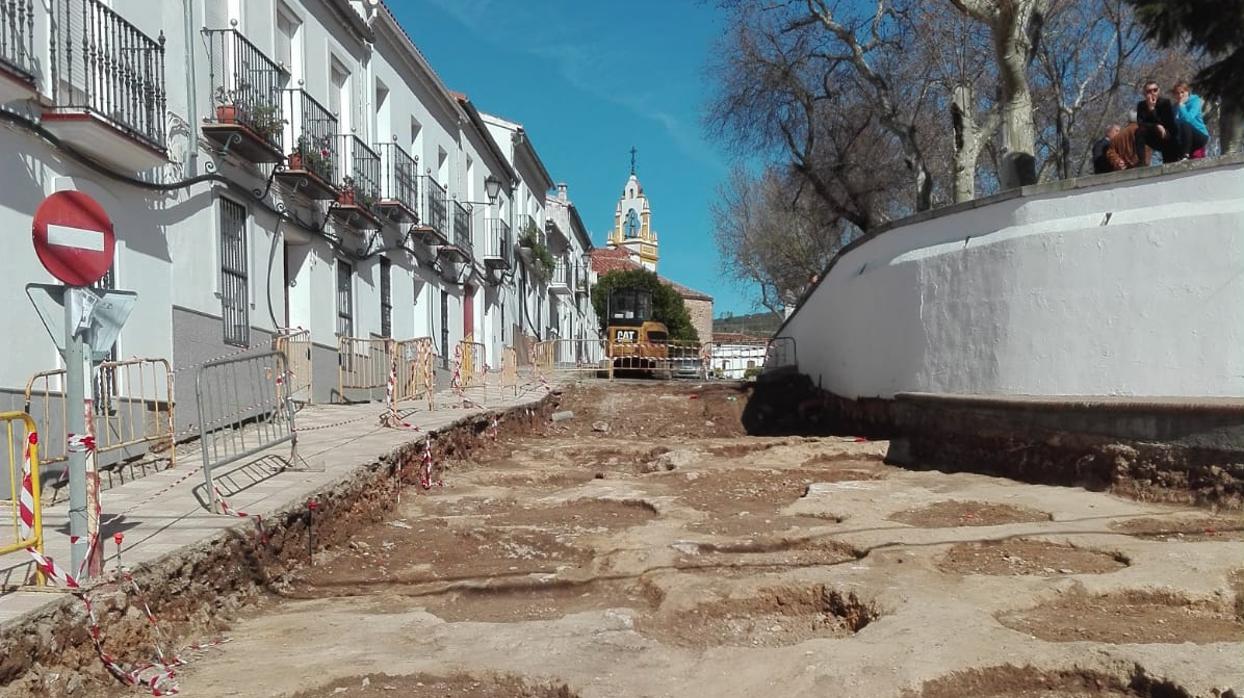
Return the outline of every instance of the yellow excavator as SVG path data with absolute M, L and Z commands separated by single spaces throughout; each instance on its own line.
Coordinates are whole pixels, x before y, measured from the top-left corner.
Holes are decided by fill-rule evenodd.
M 652 295 L 649 290 L 637 288 L 618 288 L 611 291 L 607 304 L 607 325 L 606 332 L 608 357 L 615 370 L 640 370 L 654 372 L 659 368 L 668 370 L 669 349 L 668 344 L 669 333 L 666 325 L 653 319 Z

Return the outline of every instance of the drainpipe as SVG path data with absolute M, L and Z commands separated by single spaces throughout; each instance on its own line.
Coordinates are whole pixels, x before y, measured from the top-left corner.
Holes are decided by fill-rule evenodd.
M 185 68 L 185 76 L 187 87 L 187 97 L 188 119 L 191 131 L 187 157 L 185 174 L 191 177 L 197 175 L 198 148 L 197 130 L 199 126 L 199 121 L 197 105 L 197 85 L 195 68 L 196 58 L 195 43 L 192 38 L 194 34 L 194 0 L 183 0 L 183 6 L 185 41 L 187 57 Z

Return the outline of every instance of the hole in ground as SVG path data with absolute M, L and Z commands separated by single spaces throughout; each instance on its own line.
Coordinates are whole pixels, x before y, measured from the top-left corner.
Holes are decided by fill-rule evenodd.
M 1187 692 L 1170 683 L 1152 679 L 1139 669 L 1125 680 L 1096 671 L 1079 669 L 1051 670 L 1005 665 L 996 667 L 963 671 L 926 682 L 919 692 L 906 692 L 903 698 L 1188 698 Z
M 875 604 L 860 600 L 854 592 L 845 593 L 820 585 L 808 587 L 788 586 L 760 590 L 752 596 L 709 602 L 686 609 L 655 613 L 640 618 L 636 625 L 637 632 L 666 644 L 684 647 L 703 648 L 718 646 L 767 647 L 788 646 L 816 638 L 846 637 L 856 633 L 881 615 Z
M 664 477 L 661 481 L 677 495 L 680 502 L 693 508 L 719 515 L 743 512 L 757 512 L 774 511 L 803 497 L 812 483 L 848 480 L 876 479 L 885 475 L 871 471 L 842 471 L 812 468 L 770 469 L 723 468 L 689 472 L 680 477 Z
M 1072 591 L 1028 609 L 1001 613 L 997 618 L 1002 625 L 1046 641 L 1057 642 L 1089 641 L 1115 644 L 1190 643 L 1238 642 L 1244 635 L 1244 622 L 1234 614 L 1236 610 L 1211 601 L 1195 601 L 1173 593 L 1135 590 L 1101 595 L 1089 595 L 1081 591 Z
M 524 508 L 516 507 L 490 515 L 489 523 L 494 525 L 550 527 L 580 529 L 619 530 L 644 523 L 658 516 L 658 511 L 654 505 L 646 501 L 635 499 L 618 500 L 584 498 L 543 507 Z
M 831 513 L 808 513 L 792 516 L 753 514 L 749 512 L 743 512 L 733 515 L 709 518 L 686 525 L 688 531 L 716 536 L 738 537 L 752 535 L 758 532 L 767 532 L 772 533 L 798 529 L 821 527 L 842 523 L 847 518 Z
M 297 693 L 293 698 L 323 698 L 345 696 L 379 697 L 406 696 L 414 698 L 442 698 L 446 696 L 461 698 L 578 698 L 577 694 L 562 682 L 534 680 L 516 676 L 496 675 L 456 674 L 444 677 L 426 674 L 401 675 L 369 674 L 340 679 L 319 687 Z
M 948 500 L 934 503 L 926 506 L 898 512 L 890 516 L 889 520 L 918 527 L 931 528 L 971 526 L 986 526 L 1019 523 L 1044 522 L 1052 520 L 1052 516 L 1048 513 L 1028 508 L 1005 504 L 975 501 Z
M 1213 541 L 1244 541 L 1244 519 L 1203 516 L 1199 517 L 1169 518 L 1139 518 L 1109 524 L 1112 530 L 1139 538 L 1167 541 L 1190 541 L 1194 542 Z
M 778 539 L 774 540 L 748 540 L 725 543 L 687 543 L 675 544 L 680 549 L 693 551 L 680 557 L 677 562 L 678 567 L 685 571 L 703 571 L 726 576 L 743 576 L 783 570 L 791 568 L 833 565 L 864 558 L 865 553 L 847 544 L 837 541 L 822 539 Z
M 942 571 L 960 574 L 1051 576 L 1061 574 L 1100 574 L 1113 572 L 1128 566 L 1129 560 L 1122 554 L 1075 547 L 1071 545 L 1022 538 L 1006 540 L 956 544 L 948 551 L 937 565 Z

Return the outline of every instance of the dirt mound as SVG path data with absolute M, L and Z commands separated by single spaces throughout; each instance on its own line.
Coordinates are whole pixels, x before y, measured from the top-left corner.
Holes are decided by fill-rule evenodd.
M 860 600 L 853 592 L 846 594 L 823 586 L 803 587 L 788 586 L 763 590 L 750 597 L 729 599 L 701 604 L 689 609 L 649 615 L 642 618 L 636 624 L 637 631 L 660 642 L 681 647 L 704 648 L 718 646 L 757 647 L 777 647 L 797 644 L 813 638 L 847 637 L 861 630 L 880 615 L 875 606 Z
M 457 580 L 493 576 L 501 569 L 512 575 L 542 572 L 551 573 L 562 567 L 584 565 L 592 556 L 591 550 L 562 542 L 555 532 L 522 528 L 498 528 L 473 524 L 455 525 L 444 518 L 419 520 L 408 529 L 383 527 L 372 529 L 325 562 L 320 562 L 303 573 L 296 596 L 316 596 L 386 592 L 399 586 L 416 585 L 443 580 Z
M 1128 559 L 1120 554 L 1081 548 L 1070 545 L 1030 539 L 1014 539 L 1012 540 L 957 544 L 950 549 L 938 564 L 938 568 L 945 572 L 960 574 L 1053 576 L 1063 574 L 1102 574 L 1116 571 L 1128 565 Z
M 1147 517 L 1112 523 L 1110 529 L 1140 538 L 1168 541 L 1186 541 L 1195 542 L 1212 541 L 1235 542 L 1244 541 L 1244 518 L 1236 518 L 1205 516 L 1206 517 L 1158 518 Z
M 1188 698 L 1185 691 L 1165 682 L 1155 682 L 1138 671 L 1125 681 L 1096 671 L 1075 669 L 1050 671 L 1033 668 L 1006 665 L 995 667 L 958 672 L 925 683 L 919 692 L 906 692 L 903 698 Z
M 1052 520 L 1051 514 L 1027 508 L 1010 505 L 984 502 L 950 500 L 899 512 L 889 516 L 889 520 L 917 527 L 930 528 L 972 526 L 988 526 L 1018 523 L 1045 522 Z
M 513 507 L 489 516 L 489 524 L 507 526 L 524 526 L 579 530 L 618 530 L 642 524 L 658 516 L 656 508 L 650 503 L 640 500 L 580 499 L 541 507 Z
M 570 435 L 594 438 L 608 437 L 619 438 L 639 437 L 647 439 L 676 437 L 705 438 L 743 436 L 742 415 L 750 393 L 750 387 L 723 383 L 696 384 L 692 383 L 674 385 L 656 383 L 652 385 L 629 384 L 624 392 L 608 385 L 586 385 L 564 392 L 558 410 L 574 412 L 574 418 L 546 426 L 546 433 L 559 436 Z M 595 421 L 608 424 L 608 433 L 597 432 L 592 426 Z
M 371 674 L 341 679 L 320 687 L 295 694 L 292 698 L 380 697 L 405 696 L 413 698 L 443 698 L 450 696 L 457 698 L 577 698 L 578 694 L 571 691 L 567 685 L 554 682 L 534 682 L 520 677 L 461 674 L 445 677 L 422 674 L 395 676 L 384 674 Z
M 696 509 L 713 513 L 720 516 L 743 512 L 774 511 L 795 501 L 804 495 L 811 483 L 874 479 L 882 475 L 871 471 L 839 470 L 816 468 L 764 469 L 721 468 L 687 473 L 681 477 L 666 478 L 663 482 L 676 492 L 681 503 Z
M 1114 644 L 1149 643 L 1190 643 L 1239 642 L 1244 635 L 1244 624 L 1233 610 L 1212 602 L 1191 600 L 1175 594 L 1145 591 L 1130 591 L 1101 595 L 1090 595 L 1080 592 L 1068 593 L 1032 608 L 1000 614 L 997 620 L 1007 627 L 1050 642 L 1090 641 Z
M 552 583 L 532 583 L 525 580 L 519 583 L 497 585 L 456 591 L 452 593 L 427 598 L 427 610 L 448 622 L 519 622 L 537 620 L 551 620 L 575 613 L 613 608 L 652 609 L 660 602 L 660 591 L 648 584 L 618 580 L 596 581 L 582 584 Z

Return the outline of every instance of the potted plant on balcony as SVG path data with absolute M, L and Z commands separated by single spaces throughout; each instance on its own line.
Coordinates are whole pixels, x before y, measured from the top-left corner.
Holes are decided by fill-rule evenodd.
M 269 103 L 255 105 L 251 110 L 250 119 L 250 128 L 262 139 L 269 142 L 275 142 L 284 127 L 289 122 L 283 117 L 280 105 Z
M 299 138 L 295 149 L 288 157 L 288 170 L 303 170 L 312 172 L 320 176 L 324 176 L 332 153 L 328 146 L 329 139 L 327 137 L 318 140 L 303 133 Z
M 356 193 L 355 181 L 352 177 L 347 175 L 343 178 L 340 192 L 338 196 L 338 204 L 345 206 L 352 206 L 356 204 Z
M 245 96 L 250 88 L 245 84 L 239 84 L 231 90 L 222 85 L 216 88 L 215 95 L 216 105 L 216 119 L 218 123 L 227 124 L 238 124 L 238 116 L 245 104 Z
M 547 281 L 555 265 L 553 257 L 549 250 L 539 239 L 538 229 L 529 221 L 519 237 L 520 248 L 524 253 L 524 259 L 529 262 L 533 275 L 541 281 Z

